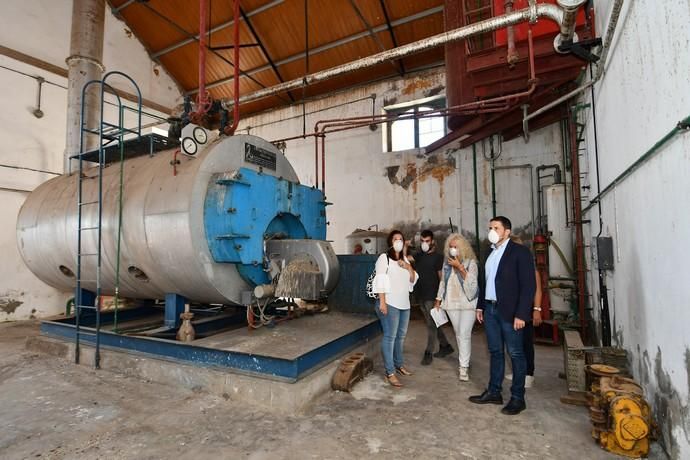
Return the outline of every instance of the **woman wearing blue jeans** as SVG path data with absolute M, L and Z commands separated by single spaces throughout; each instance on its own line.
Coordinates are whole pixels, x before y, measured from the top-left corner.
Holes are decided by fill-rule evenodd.
M 383 330 L 383 337 L 381 347 L 386 375 L 386 382 L 395 387 L 402 387 L 401 383 L 395 374 L 396 370 L 400 375 L 408 376 L 413 374 L 404 366 L 403 347 L 409 321 L 410 311 L 410 302 L 409 297 L 419 277 L 407 259 L 405 239 L 400 231 L 394 229 L 388 236 L 387 241 L 389 249 L 386 253 L 380 255 L 376 263 L 376 274 L 373 284 L 373 289 L 379 296 L 375 309 Z

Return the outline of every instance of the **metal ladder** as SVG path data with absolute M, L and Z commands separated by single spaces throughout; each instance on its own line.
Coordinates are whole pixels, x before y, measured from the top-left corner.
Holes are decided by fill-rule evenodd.
M 77 264 L 75 302 L 75 364 L 80 362 L 80 344 L 82 336 L 91 336 L 95 344 L 94 367 L 100 369 L 101 296 L 102 292 L 102 281 L 101 277 L 103 233 L 102 229 L 103 211 L 103 172 L 106 162 L 105 148 L 119 142 L 120 177 L 118 237 L 117 264 L 115 290 L 116 300 L 119 293 L 119 247 L 121 238 L 124 148 L 124 135 L 135 134 L 141 138 L 141 125 L 142 103 L 141 93 L 138 86 L 130 76 L 118 71 L 112 71 L 105 74 L 101 80 L 92 80 L 86 83 L 82 89 L 80 125 L 81 129 L 79 153 L 69 158 L 78 160 L 77 197 Z M 122 100 L 115 89 L 107 83 L 108 77 L 121 76 L 130 82 L 136 90 L 138 123 L 136 129 L 128 129 L 124 127 L 124 111 L 130 108 L 122 104 Z M 100 115 L 98 127 L 87 127 L 84 116 L 87 89 L 93 85 L 100 85 Z M 87 176 L 84 169 L 85 156 L 93 152 L 84 152 L 85 133 L 98 135 L 98 163 L 96 169 L 97 175 Z M 105 93 L 107 89 L 117 100 L 118 124 L 104 122 Z M 84 331 L 81 324 L 82 316 L 85 310 L 94 312 L 95 324 L 92 330 Z M 84 195 L 84 180 L 97 179 L 97 197 Z M 95 279 L 84 279 L 84 260 L 94 260 Z M 84 253 L 84 234 L 89 235 L 92 240 L 95 232 L 95 249 Z M 84 225 L 85 208 L 96 206 L 96 211 L 86 212 L 91 217 L 88 224 Z M 95 284 L 95 291 L 84 291 L 83 283 Z

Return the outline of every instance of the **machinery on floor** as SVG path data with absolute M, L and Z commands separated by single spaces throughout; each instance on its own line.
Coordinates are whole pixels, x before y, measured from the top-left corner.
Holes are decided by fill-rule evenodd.
M 174 149 L 127 160 L 122 180 L 118 167 L 106 164 L 103 173 L 102 215 L 99 222 L 97 168 L 84 169 L 80 204 L 82 215 L 81 289 L 96 292 L 97 260 L 86 255 L 97 253 L 100 238 L 100 294 L 142 299 L 162 299 L 171 294 L 182 296 L 187 301 L 215 304 L 249 305 L 256 300 L 255 291 L 264 303 L 282 297 L 319 300 L 335 287 L 339 271 L 338 261 L 326 237 L 326 202 L 320 190 L 300 184 L 295 171 L 282 153 L 263 139 L 246 135 L 219 138 L 206 142 L 208 134 L 200 126 L 198 139 L 184 138 L 182 142 L 183 155 Z M 77 283 L 77 174 L 58 177 L 43 184 L 30 194 L 19 214 L 17 230 L 20 251 L 27 265 L 36 276 L 51 286 L 66 291 L 74 289 Z
M 593 382 L 590 395 L 590 417 L 593 425 L 592 436 L 604 449 L 616 454 L 634 458 L 646 457 L 649 451 L 650 438 L 653 431 L 653 424 L 649 405 L 645 399 L 642 388 L 633 379 L 617 376 L 618 369 L 605 365 L 591 365 L 591 371 L 600 377 Z

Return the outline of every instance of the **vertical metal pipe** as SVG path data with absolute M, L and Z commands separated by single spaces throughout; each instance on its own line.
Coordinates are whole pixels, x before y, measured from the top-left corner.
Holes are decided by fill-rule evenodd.
M 315 155 L 314 159 L 315 167 L 315 172 L 314 187 L 318 188 L 319 184 L 319 151 L 318 134 L 315 133 L 314 141 L 315 145 Z
M 233 107 L 233 125 L 225 132 L 230 135 L 233 135 L 239 123 L 240 114 L 239 111 L 239 79 L 240 67 L 240 42 L 239 33 L 240 7 L 239 0 L 234 0 L 234 19 L 233 40 L 234 44 L 233 53 L 233 64 L 234 68 L 233 87 L 234 106 Z
M 198 80 L 199 88 L 197 113 L 204 114 L 207 103 L 206 86 L 206 75 L 205 70 L 207 41 L 207 32 L 208 28 L 207 19 L 207 0 L 199 0 L 199 26 L 198 73 Z
M 519 54 L 516 48 L 515 41 L 515 31 L 513 25 L 507 27 L 507 61 L 511 69 L 516 64 L 519 59 Z M 513 11 L 513 0 L 507 0 L 504 5 L 506 15 L 507 14 Z
M 325 197 L 325 171 L 326 173 L 325 166 L 325 132 L 321 138 L 322 150 L 321 166 L 322 168 L 321 179 L 321 189 Z
M 477 165 L 477 158 L 476 145 L 474 142 L 472 145 L 473 157 L 473 171 L 474 193 L 474 203 L 475 225 L 475 230 L 476 246 L 477 256 L 478 260 L 481 260 L 481 256 L 480 252 L 481 246 L 480 247 L 479 226 L 479 211 L 478 188 Z
M 72 19 L 70 45 L 70 55 L 66 60 L 68 68 L 68 97 L 66 139 L 66 147 L 64 161 L 64 172 L 70 172 L 72 164 L 69 158 L 79 153 L 81 140 L 81 119 L 82 89 L 87 82 L 100 79 L 103 71 L 102 59 L 103 55 L 105 0 L 74 0 L 72 6 Z M 99 93 L 96 87 L 92 86 L 86 94 L 84 124 L 90 129 L 100 129 L 97 125 L 99 118 L 98 107 Z M 91 148 L 96 144 L 95 135 L 86 135 L 84 150 Z
M 497 205 L 496 199 L 495 176 L 495 161 L 492 157 L 491 162 L 491 183 L 492 205 L 492 216 L 496 216 L 496 207 L 497 209 L 496 203 Z
M 582 207 L 580 189 L 580 174 L 579 163 L 576 114 L 571 111 L 569 119 L 570 126 L 571 162 L 572 186 L 573 215 L 576 237 L 576 250 L 575 254 L 576 260 L 577 282 L 577 296 L 578 312 L 580 319 L 580 325 L 583 341 L 587 342 L 589 337 L 585 315 L 585 290 L 584 241 L 583 234 Z

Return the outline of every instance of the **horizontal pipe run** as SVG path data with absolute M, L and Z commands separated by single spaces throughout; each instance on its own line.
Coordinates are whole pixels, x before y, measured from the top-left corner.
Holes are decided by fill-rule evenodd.
M 380 64 L 390 60 L 394 60 L 435 48 L 452 42 L 462 40 L 483 33 L 503 28 L 525 22 L 534 22 L 540 17 L 545 17 L 561 25 L 564 13 L 560 7 L 550 4 L 532 4 L 530 7 L 507 14 L 495 17 L 437 35 L 338 66 L 321 71 L 248 94 L 239 98 L 239 104 L 250 102 L 317 83 L 335 77 L 343 75 Z M 225 109 L 229 109 L 235 101 L 224 99 L 222 103 Z
M 596 203 L 600 201 L 603 196 L 607 194 L 636 170 L 644 163 L 650 159 L 659 152 L 661 148 L 679 133 L 690 131 L 690 116 L 688 116 L 662 138 L 658 141 L 636 161 L 618 176 L 597 195 L 593 198 L 587 206 L 582 210 L 583 214 L 590 210 Z

